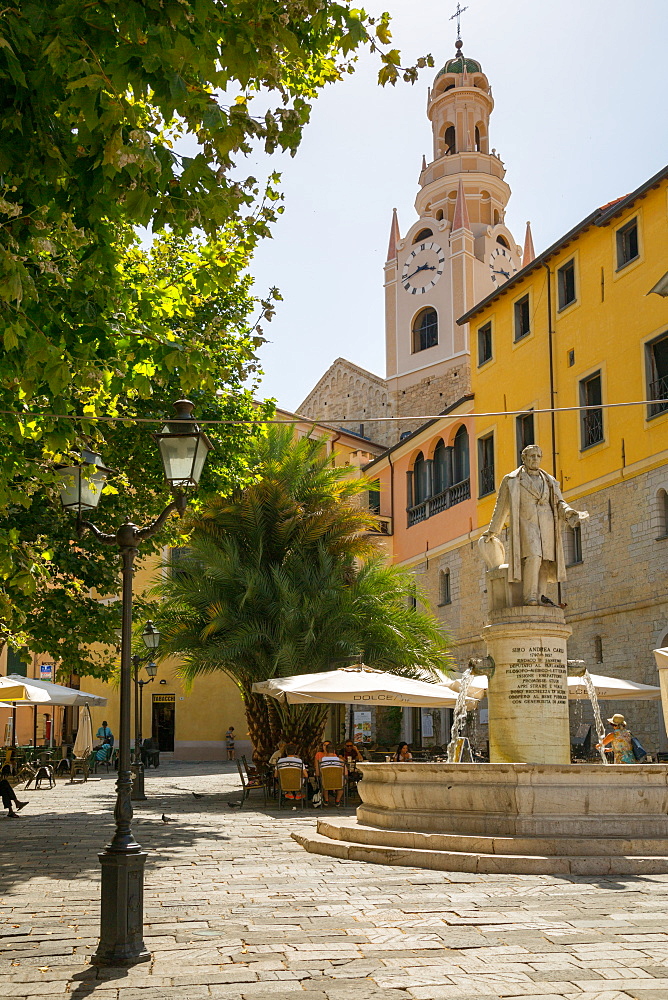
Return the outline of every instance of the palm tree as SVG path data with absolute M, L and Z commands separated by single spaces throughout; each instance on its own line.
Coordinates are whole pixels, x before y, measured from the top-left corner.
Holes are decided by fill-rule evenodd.
M 159 588 L 164 600 L 158 613 L 163 655 L 178 655 L 182 661 L 181 672 L 187 682 L 206 672 L 222 670 L 235 680 L 241 691 L 256 759 L 266 760 L 281 738 L 296 743 L 308 754 L 321 736 L 327 709 L 323 706 L 284 706 L 251 691 L 255 682 L 281 676 L 331 669 L 333 663 L 362 657 L 368 664 L 415 675 L 443 666 L 447 647 L 437 618 L 413 607 L 414 583 L 412 575 L 386 564 L 374 548 L 370 531 L 375 521 L 359 500 L 370 484 L 350 477 L 350 469 L 334 467 L 324 442 L 309 437 L 296 441 L 292 427 L 272 427 L 257 446 L 256 480 L 230 497 L 216 497 L 193 517 L 190 554 Z

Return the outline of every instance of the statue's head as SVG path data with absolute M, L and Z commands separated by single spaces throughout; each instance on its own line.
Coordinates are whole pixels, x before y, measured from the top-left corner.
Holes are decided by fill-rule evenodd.
M 533 471 L 539 470 L 542 457 L 542 449 L 537 445 L 531 444 L 528 445 L 522 450 L 521 455 L 522 462 L 526 469 Z

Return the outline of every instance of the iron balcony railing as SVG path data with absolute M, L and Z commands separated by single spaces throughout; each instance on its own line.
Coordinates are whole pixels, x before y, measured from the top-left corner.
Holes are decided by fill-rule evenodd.
M 492 492 L 494 492 L 495 484 L 494 466 L 484 466 L 479 469 L 479 476 L 480 496 L 483 496 Z
M 649 398 L 654 401 L 650 407 L 650 415 L 652 416 L 668 410 L 668 376 L 663 376 L 649 384 Z
M 470 479 L 466 479 L 445 489 L 441 492 L 412 507 L 408 508 L 408 523 L 409 527 L 470 498 Z

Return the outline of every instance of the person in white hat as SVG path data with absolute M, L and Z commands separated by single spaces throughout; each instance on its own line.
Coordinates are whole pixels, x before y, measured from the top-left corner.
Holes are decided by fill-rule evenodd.
M 619 713 L 615 713 L 607 722 L 612 725 L 613 729 L 602 741 L 602 746 L 612 745 L 614 757 L 614 764 L 636 764 L 637 762 L 633 752 L 632 741 L 632 735 L 626 726 L 626 721 L 623 715 Z

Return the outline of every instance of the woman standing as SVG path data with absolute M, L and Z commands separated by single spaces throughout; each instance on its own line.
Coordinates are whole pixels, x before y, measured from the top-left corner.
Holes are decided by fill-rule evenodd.
M 637 762 L 633 753 L 632 740 L 632 735 L 626 726 L 626 722 L 623 715 L 616 713 L 607 722 L 611 724 L 613 728 L 612 732 L 603 739 L 601 745 L 606 746 L 611 744 L 614 756 L 614 764 L 636 764 Z

